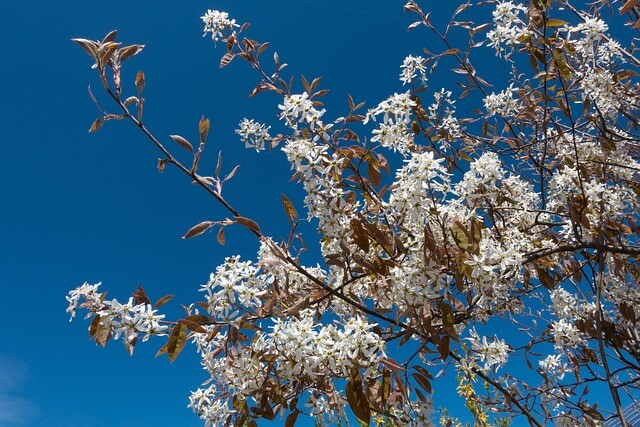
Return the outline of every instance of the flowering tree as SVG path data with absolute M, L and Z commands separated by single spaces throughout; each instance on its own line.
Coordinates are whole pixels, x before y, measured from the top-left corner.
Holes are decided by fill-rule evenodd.
M 125 97 L 120 79 L 123 62 L 142 51 L 142 45 L 122 46 L 113 31 L 100 41 L 74 39 L 90 55 L 117 112 L 110 113 L 96 102 L 103 114 L 90 128 L 94 132 L 110 119 L 126 119 L 162 152 L 157 168 L 175 167 L 226 208 L 230 217 L 198 223 L 183 236 L 188 239 L 214 229 L 223 245 L 225 228 L 238 223 L 255 236 L 258 250 L 255 261 L 230 255 L 201 288 L 204 299 L 185 308 L 185 317 L 169 321 L 158 311 L 171 297 L 152 303 L 142 287 L 125 303 L 106 299 L 99 286 L 86 283 L 68 293 L 69 314 L 81 309 L 91 318 L 90 337 L 100 345 L 119 338 L 131 354 L 139 338 L 165 340 L 159 352 L 173 361 L 189 341 L 194 345 L 209 376 L 201 389 L 192 393 L 189 405 L 207 425 L 258 425 L 256 420 L 282 417 L 292 427 L 300 415 L 314 415 L 317 424 L 350 423 L 384 426 L 462 425 L 437 394 L 445 373 L 457 379 L 457 389 L 476 425 L 598 425 L 615 417 L 626 427 L 622 406 L 640 397 L 640 290 L 638 283 L 639 136 L 637 132 L 640 103 L 634 35 L 640 25 L 638 1 L 600 0 L 588 5 L 568 0 L 495 1 L 461 4 L 446 26 L 434 25 L 416 2 L 410 0 L 403 8 L 418 19 L 408 28 L 439 40 L 441 48 L 420 56 L 407 56 L 399 70 L 403 92 L 394 93 L 367 112 L 349 96 L 347 114 L 333 119 L 323 107 L 320 80 L 300 79 L 305 91 L 294 92 L 277 53 L 263 60 L 269 46 L 246 37 L 248 25 L 239 25 L 224 12 L 209 10 L 202 18 L 206 32 L 225 49 L 220 66 L 241 59 L 257 72 L 257 84 L 251 94 L 273 92 L 281 98 L 278 115 L 283 132 L 272 136 L 270 126 L 243 118 L 236 132 L 247 147 L 260 151 L 281 148 L 306 195 L 303 206 L 296 207 L 285 195 L 281 200 L 292 231 L 283 239 L 272 238 L 222 196 L 222 186 L 236 171 L 222 177 L 220 162 L 212 175 L 201 174 L 199 164 L 209 129 L 209 120 L 201 118 L 197 146 L 177 134 L 167 143 L 146 128 L 143 116 L 145 78 L 140 71 L 135 80 L 137 94 Z M 301 258 L 298 208 L 317 226 L 323 262 L 311 268 Z M 509 82 L 498 88 L 473 65 L 479 55 L 492 54 L 510 70 Z M 455 88 L 430 88 L 432 73 L 452 73 L 460 79 Z M 490 23 L 469 20 L 482 15 L 487 2 L 492 9 Z M 172 147 L 190 152 L 189 163 L 179 160 Z M 609 31 L 612 23 L 625 30 Z

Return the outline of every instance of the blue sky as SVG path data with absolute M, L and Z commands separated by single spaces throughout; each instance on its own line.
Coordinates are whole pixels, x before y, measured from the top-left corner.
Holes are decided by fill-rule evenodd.
M 86 54 L 69 40 L 73 37 L 97 39 L 117 27 L 120 42 L 147 44 L 142 54 L 125 64 L 125 88 L 132 92 L 135 73 L 142 68 L 147 76 L 145 116 L 148 127 L 166 141 L 171 133 L 197 140 L 197 124 L 201 114 L 211 118 L 212 130 L 203 168 L 213 168 L 218 149 L 223 149 L 226 171 L 241 163 L 238 177 L 225 187 L 225 196 L 243 213 L 261 222 L 264 232 L 277 236 L 286 231 L 286 219 L 281 213 L 280 192 L 300 202 L 300 190 L 288 183 L 290 168 L 279 151 L 261 155 L 245 150 L 232 131 L 244 116 L 275 123 L 278 99 L 269 94 L 250 101 L 246 96 L 258 79 L 245 63 L 234 62 L 225 70 L 217 68 L 222 49 L 215 50 L 210 38 L 203 38 L 200 17 L 208 8 L 226 10 L 240 22 L 251 21 L 250 37 L 271 43 L 294 76 L 323 77 L 322 87 L 333 91 L 326 99 L 329 118 L 347 114 L 346 93 L 371 107 L 393 92 L 403 90 L 398 80 L 399 66 L 407 54 L 421 54 L 423 32 L 407 34 L 405 28 L 413 20 L 402 12 L 403 1 L 283 0 L 272 2 L 257 0 L 175 2 L 166 0 L 60 0 L 53 2 L 0 0 L 3 17 L 0 29 L 0 78 L 4 100 L 0 106 L 0 128 L 4 157 L 0 175 L 4 202 L 0 211 L 0 317 L 3 325 L 0 343 L 0 426 L 200 426 L 199 420 L 186 408 L 188 393 L 206 379 L 194 352 L 187 351 L 171 366 L 165 358 L 152 358 L 162 342 L 139 345 L 133 358 L 127 355 L 119 341 L 100 349 L 87 340 L 87 323 L 80 318 L 69 325 L 64 297 L 69 289 L 86 282 L 102 281 L 110 296 L 125 299 L 140 283 L 153 299 L 175 292 L 172 312 L 179 303 L 190 303 L 198 298 L 197 288 L 226 256 L 239 253 L 251 258 L 257 247 L 252 235 L 239 228 L 227 230 L 227 246 L 219 247 L 213 235 L 184 241 L 179 236 L 201 220 L 221 220 L 227 213 L 170 168 L 161 176 L 156 170 L 157 152 L 127 123 L 108 123 L 95 135 L 86 132 L 98 113 L 86 93 L 90 83 L 107 109 L 110 105 L 100 92 L 97 77 Z M 442 7 L 442 3 L 426 2 L 429 7 Z

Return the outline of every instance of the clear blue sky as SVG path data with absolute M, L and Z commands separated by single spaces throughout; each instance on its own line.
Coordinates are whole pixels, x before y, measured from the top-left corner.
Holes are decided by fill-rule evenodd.
M 90 343 L 81 317 L 69 325 L 64 297 L 69 289 L 86 282 L 102 281 L 110 296 L 125 299 L 140 283 L 153 299 L 175 292 L 173 307 L 198 299 L 197 289 L 225 256 L 240 253 L 251 258 L 257 247 L 252 235 L 239 228 L 227 230 L 227 246 L 218 246 L 213 235 L 185 241 L 179 236 L 199 221 L 222 219 L 227 213 L 170 168 L 162 176 L 156 171 L 157 152 L 128 123 L 107 123 L 97 135 L 86 132 L 98 113 L 86 94 L 89 83 L 100 96 L 99 83 L 88 56 L 69 40 L 73 37 L 97 39 L 116 27 L 122 42 L 147 44 L 143 53 L 126 64 L 124 83 L 129 91 L 138 68 L 146 72 L 146 123 L 159 138 L 178 133 L 195 141 L 199 116 L 207 115 L 213 123 L 205 167 L 213 167 L 218 148 L 223 150 L 226 169 L 242 164 L 238 177 L 225 188 L 225 195 L 241 212 L 261 222 L 264 231 L 277 237 L 286 228 L 279 195 L 283 191 L 300 202 L 300 191 L 287 182 L 291 172 L 280 151 L 261 155 L 245 150 L 232 131 L 243 116 L 275 123 L 278 99 L 269 94 L 252 101 L 246 96 L 258 79 L 245 63 L 235 63 L 221 71 L 217 65 L 223 50 L 202 36 L 201 16 L 208 8 L 226 10 L 239 21 L 251 21 L 250 37 L 270 43 L 295 76 L 324 77 L 322 86 L 333 92 L 326 98 L 329 118 L 346 114 L 346 92 L 371 106 L 402 88 L 398 80 L 399 66 L 407 54 L 421 54 L 423 32 L 406 34 L 405 28 L 413 20 L 402 12 L 403 1 L 328 0 L 228 1 L 111 0 L 1 1 L 2 21 L 0 28 L 0 79 L 2 86 L 0 117 L 3 160 L 0 175 L 3 202 L 0 212 L 0 283 L 0 424 L 4 426 L 200 426 L 200 421 L 186 408 L 188 394 L 206 378 L 193 351 L 187 351 L 171 366 L 165 358 L 152 358 L 162 341 L 139 345 L 132 359 L 116 341 L 103 350 Z M 442 7 L 443 2 L 427 2 L 428 7 Z

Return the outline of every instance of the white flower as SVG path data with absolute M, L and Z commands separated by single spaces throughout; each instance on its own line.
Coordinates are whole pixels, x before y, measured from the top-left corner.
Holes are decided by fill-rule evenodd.
M 208 10 L 206 14 L 201 18 L 205 24 L 203 36 L 210 32 L 213 40 L 217 42 L 219 40 L 225 41 L 226 37 L 223 33 L 228 31 L 230 36 L 235 34 L 234 27 L 240 27 L 236 23 L 235 19 L 229 19 L 228 13 L 215 10 Z
M 497 370 L 507 362 L 509 353 L 511 349 L 504 340 L 500 340 L 495 336 L 490 343 L 484 335 L 481 339 L 474 328 L 470 332 L 471 337 L 467 338 L 472 344 L 472 349 L 484 363 L 484 369 L 487 370 L 494 368 Z
M 415 57 L 409 54 L 404 60 L 401 66 L 400 80 L 403 84 L 411 83 L 416 77 L 419 73 L 422 84 L 426 86 L 426 71 L 424 63 L 425 59 L 420 56 Z
M 72 321 L 76 313 L 76 309 L 83 308 L 88 310 L 87 318 L 97 311 L 99 311 L 102 307 L 102 293 L 98 293 L 97 290 L 101 283 L 90 285 L 87 281 L 84 284 L 70 291 L 66 299 L 68 301 L 69 305 L 65 312 L 70 313 L 70 321 Z M 79 301 L 84 298 L 84 303 Z
M 573 323 L 571 323 L 564 319 L 560 319 L 559 321 L 555 321 L 551 323 L 551 331 L 554 336 L 556 344 L 556 347 L 560 348 L 569 347 L 575 347 L 584 342 L 584 338 Z
M 522 43 L 522 39 L 529 35 L 529 31 L 526 22 L 520 18 L 520 13 L 527 14 L 527 6 L 516 4 L 510 1 L 498 3 L 492 14 L 495 28 L 487 33 L 487 37 L 490 41 L 489 46 L 494 47 L 497 56 L 502 56 L 503 52 L 506 58 L 508 58 L 516 46 Z M 512 48 L 505 53 L 504 45 L 505 46 Z
M 256 122 L 252 119 L 243 118 L 243 120 L 239 123 L 238 128 L 234 132 L 240 136 L 241 141 L 245 143 L 245 148 L 254 148 L 258 152 L 265 149 L 265 143 L 269 142 L 272 138 L 269 134 L 270 127 Z
M 309 98 L 308 94 L 305 92 L 301 94 L 294 94 L 290 96 L 286 96 L 283 103 L 277 107 L 282 111 L 280 115 L 281 119 L 284 118 L 287 125 L 296 130 L 296 123 L 307 123 L 313 130 L 317 127 L 324 127 L 320 119 L 325 112 L 325 109 L 319 110 L 313 107 L 313 103 Z
M 497 94 L 493 93 L 483 99 L 485 105 L 485 109 L 490 117 L 497 114 L 506 117 L 517 114 L 520 108 L 518 99 L 513 97 L 513 93 L 517 91 L 519 88 L 514 88 L 512 83 L 508 88 Z
M 540 369 L 545 372 L 548 376 L 557 378 L 558 380 L 562 380 L 567 372 L 571 371 L 566 363 L 561 360 L 562 356 L 555 354 L 554 355 L 550 355 L 543 359 L 538 362 Z

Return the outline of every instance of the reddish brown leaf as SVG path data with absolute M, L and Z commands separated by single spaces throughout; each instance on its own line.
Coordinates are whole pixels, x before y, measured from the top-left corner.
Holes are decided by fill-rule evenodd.
M 159 299 L 154 305 L 155 308 L 157 309 L 164 305 L 172 299 L 174 295 L 172 293 L 171 295 L 167 295 Z
M 626 13 L 634 7 L 638 2 L 638 0 L 628 0 L 622 7 L 619 12 L 621 15 Z
M 237 216 L 234 218 L 236 222 L 244 226 L 253 231 L 260 232 L 260 228 L 258 224 L 254 221 L 250 219 L 241 216 Z
M 217 240 L 220 245 L 224 245 L 225 243 L 224 227 L 221 227 L 217 234 Z
M 224 68 L 225 67 L 234 59 L 235 56 L 236 55 L 229 52 L 226 52 L 221 59 L 220 64 L 220 68 Z
M 285 421 L 284 427 L 294 427 L 299 414 L 299 412 L 296 408 L 293 412 L 288 415 Z
M 207 231 L 210 227 L 214 225 L 214 221 L 204 221 L 192 227 L 183 237 L 183 239 L 185 239 L 197 236 L 202 234 Z

